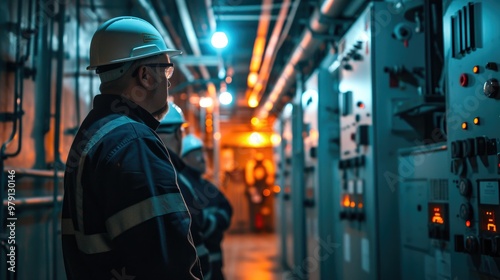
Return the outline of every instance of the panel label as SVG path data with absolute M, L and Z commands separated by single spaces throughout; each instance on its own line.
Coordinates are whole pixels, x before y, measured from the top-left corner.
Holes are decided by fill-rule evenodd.
M 500 203 L 499 190 L 498 185 L 498 181 L 480 181 L 479 184 L 479 192 L 480 204 L 499 205 Z

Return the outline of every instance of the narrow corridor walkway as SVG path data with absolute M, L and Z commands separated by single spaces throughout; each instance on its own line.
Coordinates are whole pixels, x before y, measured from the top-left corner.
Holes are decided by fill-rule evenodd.
M 263 234 L 226 234 L 223 242 L 224 258 L 224 272 L 227 280 L 284 280 L 283 273 L 280 266 L 278 237 L 272 233 L 265 233 Z

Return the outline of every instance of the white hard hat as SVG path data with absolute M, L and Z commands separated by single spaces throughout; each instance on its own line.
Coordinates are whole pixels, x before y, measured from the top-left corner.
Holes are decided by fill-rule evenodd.
M 169 101 L 169 109 L 166 114 L 160 122 L 160 124 L 157 130 L 158 133 L 172 133 L 174 132 L 176 128 L 180 126 L 186 122 L 181 108 L 175 104 L 173 102 Z
M 93 35 L 90 47 L 90 64 L 86 70 L 93 70 L 98 67 L 118 63 L 122 63 L 161 54 L 166 53 L 171 57 L 182 53 L 181 51 L 167 47 L 162 36 L 154 26 L 145 20 L 136 17 L 128 16 L 123 16 L 110 19 L 101 25 Z
M 203 142 L 193 134 L 189 134 L 183 138 L 182 143 L 182 148 L 181 155 L 182 157 L 194 150 L 203 148 Z

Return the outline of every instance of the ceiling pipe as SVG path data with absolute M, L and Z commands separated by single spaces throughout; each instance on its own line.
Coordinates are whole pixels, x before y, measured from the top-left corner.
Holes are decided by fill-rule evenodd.
M 271 71 L 275 56 L 276 56 L 277 48 L 279 43 L 280 35 L 282 32 L 284 23 L 287 18 L 288 12 L 288 7 L 290 6 L 291 0 L 284 0 L 281 8 L 279 12 L 278 19 L 274 27 L 264 54 L 264 59 L 259 72 L 257 82 L 253 88 L 249 98 L 251 99 L 260 100 L 261 94 L 264 91 L 268 81 L 269 74 Z
M 205 4 L 207 12 L 207 17 L 208 23 L 210 30 L 209 29 L 210 33 L 217 31 L 216 30 L 216 22 L 213 7 L 212 0 L 205 0 Z
M 293 52 L 283 71 L 277 81 L 275 86 L 263 103 L 262 101 L 254 114 L 258 119 L 263 119 L 267 118 L 275 103 L 284 92 L 292 85 L 295 80 L 295 67 L 300 61 L 304 61 L 310 58 L 314 52 L 318 49 L 322 41 L 321 39 L 313 36 L 313 32 L 316 34 L 324 34 L 328 29 L 331 23 L 322 21 L 320 20 L 324 17 L 329 18 L 335 18 L 340 16 L 350 0 L 325 0 L 318 11 L 318 8 L 312 16 L 309 23 L 309 28 L 306 28 L 301 37 L 300 41 Z
M 181 19 L 182 25 L 186 34 L 187 39 L 192 51 L 195 56 L 201 56 L 202 54 L 199 45 L 197 37 L 193 24 L 187 5 L 185 0 L 176 0 L 178 11 Z M 199 67 L 202 78 L 207 80 L 210 79 L 210 75 L 207 69 L 204 65 L 200 65 Z
M 165 27 L 163 22 L 160 18 L 156 13 L 156 10 L 149 0 L 138 0 L 140 5 L 150 18 L 152 23 L 158 30 L 163 37 L 167 46 L 172 48 L 176 48 L 175 44 Z M 182 64 L 182 59 L 177 60 L 174 56 L 173 60 L 176 62 L 176 68 L 180 70 L 184 75 L 187 81 L 194 81 L 195 79 L 193 75 L 186 65 Z

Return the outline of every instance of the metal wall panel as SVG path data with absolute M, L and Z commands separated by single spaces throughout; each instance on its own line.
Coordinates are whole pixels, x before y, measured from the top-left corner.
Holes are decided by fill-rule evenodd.
M 442 143 L 399 150 L 400 154 L 398 159 L 399 181 L 398 191 L 399 195 L 399 203 L 401 246 L 401 279 L 449 279 L 451 273 L 450 258 L 450 243 L 449 228 L 450 216 L 448 211 L 449 201 L 448 169 L 447 160 L 448 154 L 446 144 Z
M 399 7 L 396 3 L 378 2 L 371 3 L 350 28 L 339 44 L 339 58 L 337 63 L 340 69 L 340 78 L 339 82 L 341 117 L 340 160 L 339 164 L 341 185 L 337 190 L 342 208 L 338 214 L 343 219 L 338 234 L 342 236 L 343 260 L 336 262 L 343 271 L 340 279 L 401 279 L 400 266 L 399 229 L 397 186 L 398 182 L 397 149 L 413 146 L 417 137 L 407 124 L 393 115 L 396 105 L 419 95 L 421 85 L 413 85 L 398 75 L 404 73 L 417 80 L 414 69 L 424 67 L 423 33 L 415 31 L 415 23 L 407 20 L 404 15 L 411 8 L 422 2 L 413 0 Z

